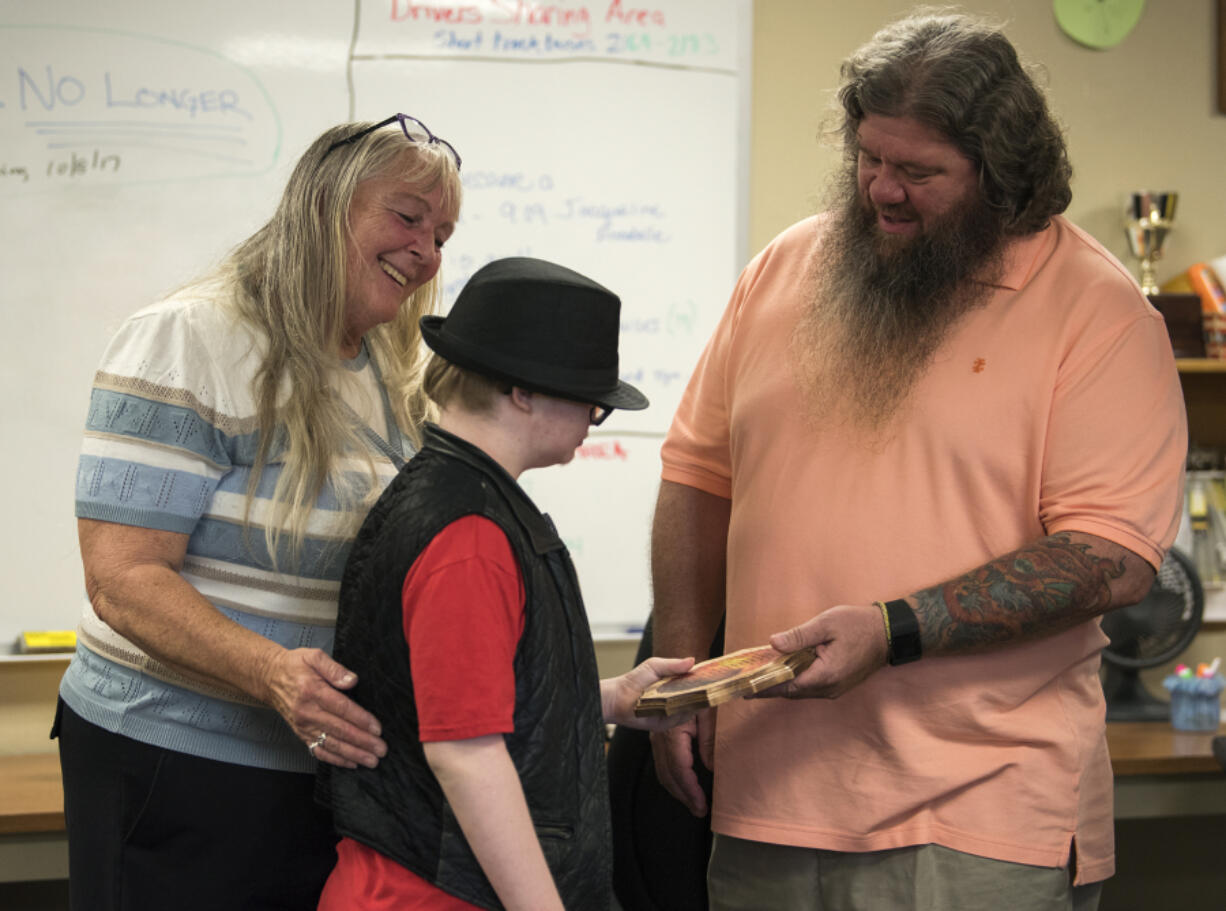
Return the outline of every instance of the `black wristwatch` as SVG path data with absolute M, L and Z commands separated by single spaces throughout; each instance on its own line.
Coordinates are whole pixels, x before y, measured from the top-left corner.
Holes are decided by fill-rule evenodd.
M 915 661 L 921 658 L 922 652 L 919 624 L 915 612 L 903 598 L 883 603 L 887 617 L 889 646 L 888 661 L 889 665 L 898 665 Z

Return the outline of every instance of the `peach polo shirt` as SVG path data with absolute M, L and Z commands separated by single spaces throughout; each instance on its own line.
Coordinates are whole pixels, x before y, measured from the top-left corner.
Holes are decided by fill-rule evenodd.
M 961 574 L 1049 533 L 1077 530 L 1110 539 L 1158 566 L 1179 522 L 1187 427 L 1181 391 L 1164 323 L 1121 265 L 1094 240 L 1063 218 L 1010 246 L 1004 276 L 985 305 L 968 315 L 939 349 L 889 441 L 867 449 L 834 427 L 806 423 L 784 351 L 805 299 L 805 262 L 825 223 L 819 215 L 787 229 L 748 265 L 693 375 L 662 450 L 663 478 L 732 499 L 728 546 L 727 651 L 756 644 L 830 606 L 900 597 Z M 1114 872 L 1111 773 L 1105 740 L 1099 650 L 1107 640 L 1095 620 L 1048 638 L 982 655 L 936 658 L 882 670 L 839 700 L 735 701 L 718 709 L 712 826 L 720 833 L 766 842 L 857 852 L 931 843 L 986 857 L 1041 866 L 1065 866 L 1076 840 L 1079 883 L 1101 880 Z

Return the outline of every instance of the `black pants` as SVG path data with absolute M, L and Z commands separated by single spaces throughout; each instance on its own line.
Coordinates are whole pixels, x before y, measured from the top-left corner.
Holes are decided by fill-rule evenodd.
M 219 911 L 223 909 L 315 909 L 324 882 L 335 863 L 335 839 L 328 814 L 313 802 L 314 775 L 266 770 L 210 760 L 147 745 L 87 723 L 61 702 L 52 736 L 58 731 L 69 848 L 70 894 L 72 911 Z

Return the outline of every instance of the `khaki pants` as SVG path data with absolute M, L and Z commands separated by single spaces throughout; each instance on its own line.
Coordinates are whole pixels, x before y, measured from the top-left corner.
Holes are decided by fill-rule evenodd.
M 982 858 L 931 844 L 862 854 L 827 851 L 750 841 L 716 834 L 707 872 L 711 911 L 985 911 L 1096 911 L 1102 883 L 1073 887 L 1069 870 L 1025 865 Z

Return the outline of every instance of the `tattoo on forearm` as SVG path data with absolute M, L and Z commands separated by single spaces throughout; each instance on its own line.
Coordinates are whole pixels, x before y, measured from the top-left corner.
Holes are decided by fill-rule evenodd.
M 1111 605 L 1111 581 L 1125 574 L 1125 561 L 1105 558 L 1092 553 L 1088 544 L 1071 540 L 1066 533 L 1052 535 L 946 583 L 917 593 L 922 636 L 935 651 L 966 652 L 1001 642 L 1034 639 L 1069 628 L 1106 610 Z

